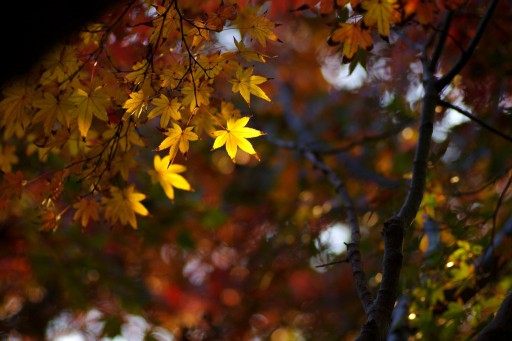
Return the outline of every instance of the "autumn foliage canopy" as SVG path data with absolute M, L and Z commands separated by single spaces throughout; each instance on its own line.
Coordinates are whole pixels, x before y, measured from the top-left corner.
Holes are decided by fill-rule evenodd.
M 84 338 L 123 335 L 128 339 L 233 340 L 404 340 L 468 339 L 501 322 L 494 314 L 509 303 L 506 297 L 512 285 L 509 246 L 512 230 L 511 205 L 512 75 L 512 6 L 508 1 L 450 0 L 344 0 L 230 1 L 130 0 L 115 3 L 50 48 L 30 70 L 4 82 L 0 100 L 0 229 L 2 240 L 0 283 L 0 328 L 6 336 L 53 339 L 65 333 L 80 333 Z

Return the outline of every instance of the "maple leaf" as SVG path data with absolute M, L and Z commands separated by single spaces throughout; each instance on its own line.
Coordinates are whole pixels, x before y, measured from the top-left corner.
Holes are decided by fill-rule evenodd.
M 10 145 L 4 146 L 0 145 L 0 170 L 6 173 L 8 173 L 12 171 L 12 165 L 16 164 L 20 161 L 16 155 L 16 151 L 15 146 Z
M 161 87 L 166 87 L 168 86 L 174 89 L 175 88 L 180 84 L 183 78 L 186 73 L 186 68 L 182 65 L 178 65 L 171 69 L 168 68 L 164 69 L 160 75 L 161 83 Z
M 169 101 L 169 98 L 162 93 L 159 98 L 154 98 L 151 103 L 156 106 L 149 112 L 148 116 L 148 120 L 160 115 L 161 115 L 160 122 L 160 127 L 165 128 L 169 125 L 169 122 L 171 118 L 177 121 L 181 121 L 181 114 L 179 110 L 181 109 L 181 104 L 176 97 L 171 100 L 173 101 Z
M 183 105 L 190 105 L 190 111 L 193 112 L 195 108 L 199 107 L 204 104 L 204 105 L 208 105 L 210 102 L 210 94 L 214 90 L 208 86 L 206 82 L 202 82 L 194 87 L 192 83 L 189 83 L 182 88 L 182 92 L 185 96 L 183 99 Z
M 0 195 L 7 198 L 12 197 L 19 199 L 22 197 L 23 190 L 27 183 L 27 180 L 24 180 L 23 172 L 17 171 L 13 173 L 5 173 L 3 177 L 3 182 L 0 187 Z
M 389 38 L 390 26 L 400 21 L 401 16 L 397 9 L 398 7 L 397 0 L 363 0 L 361 3 L 362 8 L 367 11 L 364 15 L 363 19 L 365 24 L 370 27 L 376 26 L 380 36 L 385 39 Z
M 251 40 L 256 39 L 262 47 L 266 47 L 266 40 L 279 41 L 278 37 L 277 37 L 273 31 L 276 27 L 275 23 L 265 17 L 265 13 L 258 15 L 255 13 L 259 10 L 250 6 L 245 6 L 240 16 L 236 18 L 235 22 L 243 35 L 249 34 Z
M 135 229 L 137 229 L 136 213 L 143 216 L 147 216 L 149 212 L 140 202 L 146 198 L 146 195 L 135 191 L 135 185 L 131 185 L 123 189 L 113 186 L 110 189 L 111 198 L 103 197 L 102 202 L 106 205 L 105 218 L 110 220 L 111 224 L 115 224 L 118 220 L 124 225 L 128 224 Z
M 122 154 L 122 158 L 117 159 L 120 162 L 114 162 L 111 166 L 111 173 L 116 175 L 118 172 L 123 180 L 128 181 L 129 175 L 131 170 L 137 168 L 139 164 L 135 158 L 137 154 L 134 150 L 130 150 Z
M 354 56 L 357 52 L 359 47 L 368 50 L 372 49 L 372 44 L 373 42 L 369 30 L 362 28 L 361 22 L 356 23 L 340 23 L 339 25 L 340 27 L 333 32 L 330 39 L 336 43 L 343 43 L 343 54 L 349 61 L 353 59 Z
M 30 115 L 25 114 L 31 109 L 32 99 L 34 93 L 33 89 L 21 81 L 17 81 L 11 86 L 7 87 L 2 90 L 2 96 L 3 98 L 0 104 L 1 117 L 0 126 L 5 127 L 4 136 L 5 140 L 9 138 L 14 134 L 18 137 L 22 137 L 24 134 L 24 129 L 30 122 Z
M 40 80 L 41 84 L 47 84 L 56 81 L 60 83 L 70 79 L 73 74 L 79 70 L 77 55 L 77 51 L 72 47 L 68 45 L 61 45 L 56 47 L 45 56 L 42 59 L 42 63 L 46 70 L 42 75 Z
M 108 121 L 108 117 L 106 107 L 109 102 L 109 98 L 102 92 L 102 86 L 99 86 L 92 90 L 88 89 L 77 88 L 75 93 L 70 96 L 70 100 L 77 106 L 74 111 L 77 115 L 78 125 L 79 131 L 82 137 L 86 137 L 92 123 L 93 115 L 104 121 Z
M 139 83 L 143 82 L 146 76 L 149 65 L 147 58 L 143 60 L 138 62 L 133 65 L 132 69 L 133 71 L 125 75 L 126 80 L 135 84 L 139 84 Z
M 81 225 L 85 228 L 88 224 L 91 219 L 95 221 L 99 221 L 99 206 L 96 200 L 92 199 L 82 199 L 74 204 L 73 203 L 73 208 L 75 208 L 78 210 L 74 213 L 73 220 L 80 221 Z
M 219 52 L 207 55 L 201 55 L 198 59 L 198 64 L 201 65 L 201 68 L 198 68 L 199 73 L 199 77 L 206 75 L 206 77 L 212 79 L 216 76 L 219 75 L 222 70 L 221 62 L 225 61 L 225 56 Z
M 214 30 L 218 32 L 222 31 L 223 28 L 227 20 L 234 20 L 237 15 L 237 4 L 231 4 L 225 5 L 222 1 L 219 7 L 213 14 L 209 15 L 205 26 L 209 29 Z
M 172 201 L 174 201 L 174 188 L 180 189 L 188 191 L 193 191 L 192 187 L 184 177 L 177 173 L 181 173 L 186 170 L 186 166 L 175 164 L 170 164 L 171 160 L 170 154 L 162 158 L 158 155 L 155 155 L 154 162 L 154 170 L 147 171 L 150 175 L 153 183 L 159 182 L 167 197 Z
M 218 130 L 213 133 L 216 138 L 212 150 L 219 148 L 225 145 L 228 154 L 234 162 L 238 146 L 239 148 L 253 156 L 259 161 L 260 160 L 252 145 L 247 139 L 263 135 L 266 133 L 252 128 L 246 127 L 250 117 L 243 117 L 239 119 L 232 118 L 227 121 L 227 128 L 222 130 Z
M 172 38 L 172 35 L 178 33 L 178 31 L 180 20 L 179 14 L 177 13 L 175 9 L 169 9 L 163 6 L 159 5 L 155 6 L 157 14 L 158 14 L 155 18 L 152 23 L 153 27 L 161 27 L 161 31 L 159 30 L 153 30 L 151 34 L 150 42 L 154 44 L 157 43 L 157 39 L 168 39 Z
M 127 110 L 126 111 L 121 120 L 125 120 L 130 116 L 134 115 L 139 118 L 143 110 L 147 109 L 148 103 L 148 96 L 144 94 L 143 90 L 136 91 L 138 92 L 133 92 L 129 95 L 130 99 L 126 100 L 122 108 Z
M 260 76 L 252 75 L 253 71 L 253 67 L 245 69 L 239 66 L 235 75 L 235 79 L 229 81 L 233 84 L 232 88 L 232 92 L 235 93 L 240 92 L 245 101 L 250 105 L 250 94 L 252 94 L 268 101 L 271 101 L 269 97 L 265 93 L 258 85 L 267 81 L 268 79 L 264 77 Z
M 234 37 L 233 36 L 234 43 L 237 49 L 238 49 L 238 53 L 242 55 L 245 59 L 248 62 L 253 61 L 266 63 L 265 57 L 269 57 L 268 56 L 247 48 L 244 43 L 242 39 L 239 41 Z
M 169 153 L 170 159 L 170 163 L 172 163 L 177 153 L 178 149 L 185 155 L 188 151 L 189 147 L 189 141 L 194 141 L 198 140 L 198 136 L 192 131 L 193 127 L 186 127 L 184 131 L 177 123 L 173 123 L 173 128 L 168 129 L 164 134 L 167 136 L 155 150 L 158 151 L 170 148 Z
M 58 98 L 54 97 L 51 93 L 45 92 L 42 99 L 34 100 L 33 105 L 35 108 L 39 109 L 36 113 L 33 119 L 34 123 L 44 121 L 43 126 L 45 134 L 49 135 L 51 132 L 56 119 L 63 125 L 69 128 L 70 126 L 71 117 L 70 113 L 72 113 L 73 105 L 67 96 L 64 95 Z
M 41 214 L 39 216 L 41 220 L 41 228 L 40 230 L 44 232 L 55 231 L 58 227 L 58 222 L 60 221 L 61 217 L 61 216 L 55 213 L 53 209 L 49 208 L 45 208 Z

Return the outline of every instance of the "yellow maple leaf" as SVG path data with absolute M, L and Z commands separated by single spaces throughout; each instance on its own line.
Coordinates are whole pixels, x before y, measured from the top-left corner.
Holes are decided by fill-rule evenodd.
M 265 17 L 265 13 L 260 15 L 256 14 L 257 8 L 249 6 L 245 6 L 242 15 L 238 17 L 235 21 L 238 25 L 242 35 L 249 34 L 251 40 L 256 39 L 262 47 L 266 47 L 266 40 L 277 41 L 279 40 L 275 33 L 273 31 L 276 27 L 275 23 Z
M 225 145 L 228 154 L 234 162 L 238 146 L 239 148 L 253 156 L 259 161 L 260 160 L 252 145 L 247 139 L 263 135 L 266 133 L 252 128 L 246 127 L 250 117 L 243 117 L 239 119 L 232 118 L 227 121 L 227 128 L 222 130 L 218 130 L 213 133 L 216 138 L 212 150 L 219 148 Z
M 42 75 L 40 80 L 41 84 L 48 84 L 54 81 L 61 83 L 70 79 L 79 69 L 79 60 L 77 56 L 77 51 L 72 47 L 68 45 L 60 45 L 57 46 L 44 56 L 41 61 L 45 71 Z
M 74 94 L 70 96 L 70 100 L 77 106 L 74 111 L 77 115 L 78 125 L 79 131 L 82 137 L 85 137 L 91 126 L 93 115 L 104 121 L 108 121 L 106 107 L 109 103 L 109 99 L 106 94 L 102 91 L 102 86 L 99 86 L 92 90 L 85 88 L 78 88 Z
M 372 44 L 373 42 L 369 30 L 362 28 L 361 22 L 356 23 L 340 23 L 339 28 L 334 31 L 331 36 L 331 40 L 336 43 L 343 43 L 343 54 L 348 60 L 352 60 L 354 56 L 357 52 L 359 47 L 368 50 L 372 49 Z
M 186 95 L 183 99 L 183 105 L 190 105 L 190 111 L 193 112 L 195 108 L 199 107 L 204 104 L 204 105 L 208 105 L 210 102 L 210 95 L 213 90 L 212 88 L 208 86 L 206 82 L 199 83 L 195 86 L 191 83 L 186 84 L 182 89 L 182 94 Z
M 137 169 L 140 165 L 135 158 L 138 154 L 133 150 L 129 150 L 125 152 L 119 157 L 116 161 L 111 164 L 111 172 L 113 175 L 119 173 L 123 180 L 128 181 L 130 173 L 133 169 Z
M 399 6 L 396 0 L 363 0 L 361 3 L 362 8 L 367 11 L 363 18 L 365 25 L 372 27 L 376 26 L 380 36 L 386 39 L 389 35 L 391 25 L 398 23 L 401 19 L 401 15 L 398 11 Z
M 245 69 L 239 65 L 234 80 L 229 80 L 233 84 L 232 88 L 232 92 L 235 93 L 240 92 L 245 101 L 250 105 L 250 94 L 252 94 L 268 101 L 271 101 L 269 97 L 265 93 L 258 85 L 267 81 L 267 78 L 260 76 L 252 75 L 253 71 L 253 67 Z
M 92 199 L 82 199 L 74 204 L 73 203 L 73 208 L 77 209 L 73 216 L 73 220 L 80 221 L 81 225 L 85 228 L 88 224 L 91 219 L 95 221 L 99 221 L 99 210 L 100 208 L 96 200 Z
M 233 36 L 234 43 L 238 51 L 238 53 L 242 55 L 245 59 L 248 62 L 253 61 L 266 63 L 265 57 L 269 57 L 268 56 L 263 54 L 247 48 L 244 43 L 242 39 L 239 41 L 234 37 Z
M 54 126 L 55 120 L 58 120 L 60 123 L 68 128 L 70 127 L 70 120 L 73 106 L 68 96 L 64 95 L 56 98 L 51 93 L 45 92 L 42 99 L 34 100 L 33 105 L 35 108 L 39 109 L 36 113 L 32 122 L 37 123 L 43 121 L 43 128 L 46 135 L 50 134 Z
M 122 108 L 127 110 L 126 111 L 121 120 L 126 120 L 129 116 L 135 115 L 138 119 L 142 112 L 147 108 L 149 99 L 147 95 L 144 94 L 143 90 L 136 91 L 138 92 L 133 92 L 129 95 L 130 99 L 126 100 Z
M 154 170 L 149 170 L 148 172 L 151 177 L 153 183 L 159 182 L 168 198 L 174 201 L 174 188 L 190 191 L 193 191 L 192 187 L 184 177 L 177 173 L 181 173 L 186 170 L 186 166 L 175 164 L 170 164 L 171 159 L 169 155 L 162 158 L 158 155 L 155 155 L 154 162 Z
M 29 125 L 31 117 L 28 113 L 31 111 L 32 101 L 34 90 L 22 81 L 17 81 L 2 90 L 2 101 L 0 101 L 0 110 L 1 114 L 0 119 L 0 127 L 5 127 L 4 138 L 6 140 L 14 134 L 18 137 L 22 137 L 25 132 L 25 127 Z
M 111 198 L 103 197 L 102 202 L 106 205 L 105 218 L 109 220 L 114 225 L 118 220 L 124 225 L 128 224 L 135 229 L 137 229 L 136 213 L 143 216 L 147 216 L 149 212 L 140 202 L 146 198 L 146 195 L 135 191 L 135 185 L 131 185 L 123 189 L 113 186 L 110 189 Z
M 156 106 L 148 113 L 148 120 L 152 119 L 157 116 L 161 115 L 160 122 L 160 127 L 165 128 L 169 125 L 169 122 L 171 118 L 177 121 L 181 121 L 181 114 L 179 110 L 181 109 L 181 104 L 176 97 L 171 100 L 173 101 L 169 101 L 169 98 L 162 93 L 159 98 L 154 98 L 151 103 Z
M 125 75 L 126 80 L 135 84 L 138 84 L 144 81 L 144 80 L 147 75 L 147 71 L 149 67 L 149 64 L 146 58 L 143 60 L 138 62 L 133 65 L 132 69 L 133 71 Z
M 177 153 L 178 149 L 185 155 L 188 151 L 189 147 L 189 141 L 194 141 L 198 140 L 198 136 L 192 131 L 193 127 L 186 127 L 184 131 L 177 123 L 173 123 L 173 128 L 168 129 L 164 134 L 167 136 L 155 150 L 158 151 L 170 148 L 169 153 L 170 159 L 170 163 L 172 163 Z
M 4 146 L 0 145 L 0 170 L 6 173 L 8 173 L 12 171 L 12 165 L 16 164 L 20 161 L 16 155 L 16 151 L 15 146 L 10 145 Z
M 184 65 L 173 65 L 172 68 L 168 68 L 164 69 L 160 75 L 161 83 L 161 87 L 165 87 L 169 86 L 172 89 L 176 88 L 182 81 L 187 71 Z

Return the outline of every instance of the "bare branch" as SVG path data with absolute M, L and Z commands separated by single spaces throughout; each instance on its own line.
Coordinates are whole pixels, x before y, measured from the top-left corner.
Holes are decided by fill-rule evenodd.
M 327 164 L 320 159 L 316 154 L 304 148 L 303 154 L 314 166 L 322 171 L 334 188 L 336 192 L 342 199 L 347 213 L 349 225 L 351 229 L 351 241 L 347 246 L 347 258 L 351 265 L 358 295 L 366 315 L 368 316 L 373 299 L 368 287 L 359 249 L 360 240 L 361 238 L 360 229 L 354 204 L 350 196 L 346 190 L 342 181 Z
M 433 52 L 431 58 L 430 62 L 428 66 L 430 72 L 433 73 L 435 72 L 440 57 L 445 44 L 452 18 L 453 18 L 453 12 L 450 10 L 446 10 L 445 14 L 441 23 L 440 34 L 439 39 L 438 39 Z

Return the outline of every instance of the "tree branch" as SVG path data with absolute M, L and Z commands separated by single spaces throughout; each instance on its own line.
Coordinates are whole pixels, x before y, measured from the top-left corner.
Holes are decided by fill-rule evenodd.
M 463 115 L 467 117 L 471 120 L 477 123 L 483 127 L 484 128 L 508 141 L 508 142 L 512 142 L 512 137 L 508 135 L 507 135 L 495 128 L 489 125 L 475 116 L 469 112 L 451 103 L 447 102 L 443 100 L 439 100 L 439 105 L 440 105 L 444 107 L 452 109 Z
M 314 153 L 303 145 L 292 142 L 279 140 L 272 138 L 271 142 L 280 147 L 290 149 L 295 149 L 299 152 L 318 169 L 322 171 L 334 188 L 338 196 L 342 199 L 347 213 L 348 223 L 351 229 L 351 241 L 347 245 L 347 260 L 351 266 L 357 292 L 365 314 L 368 316 L 373 300 L 371 293 L 368 286 L 360 252 L 359 247 L 361 235 L 354 203 L 350 196 L 346 190 L 342 181 L 331 168 Z
M 446 40 L 453 16 L 453 12 L 451 10 L 447 10 L 444 16 L 441 24 L 440 35 L 438 39 L 433 52 L 431 58 L 430 62 L 428 66 L 430 73 L 434 74 L 441 55 L 443 49 L 445 45 Z
M 359 247 L 361 237 L 360 233 L 360 229 L 354 204 L 350 196 L 346 190 L 342 181 L 327 164 L 326 164 L 315 154 L 307 149 L 303 149 L 304 157 L 310 161 L 314 166 L 322 171 L 344 203 L 348 218 L 348 223 L 351 229 L 351 241 L 347 245 L 347 258 L 351 265 L 357 292 L 366 315 L 368 316 L 373 299 L 367 284 L 366 276 L 364 270 L 361 258 Z
M 419 137 L 415 152 L 412 169 L 412 180 L 405 200 L 397 215 L 386 222 L 382 231 L 384 242 L 383 275 L 381 284 L 367 320 L 357 340 L 385 340 L 391 320 L 392 313 L 397 297 L 403 257 L 402 250 L 405 231 L 411 224 L 417 213 L 423 197 L 426 182 L 428 161 L 436 107 L 439 100 L 439 94 L 435 86 L 437 81 L 430 69 L 431 61 L 424 55 L 422 59 L 424 75 L 423 82 L 425 93 L 423 98 L 419 129 Z M 441 49 L 440 44 L 445 44 L 441 38 L 436 44 L 434 51 Z
M 453 79 L 462 69 L 466 65 L 480 40 L 498 3 L 498 0 L 491 0 L 486 12 L 480 21 L 475 34 L 469 44 L 465 52 L 461 54 L 459 59 L 449 72 L 445 74 L 442 78 L 437 81 L 436 85 L 436 89 L 440 91 L 450 83 Z

